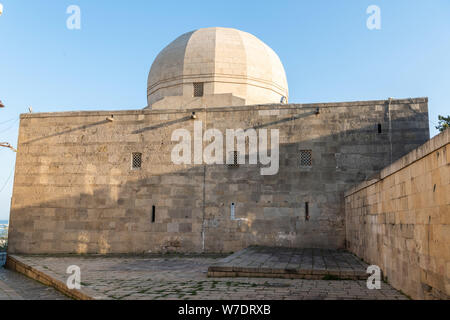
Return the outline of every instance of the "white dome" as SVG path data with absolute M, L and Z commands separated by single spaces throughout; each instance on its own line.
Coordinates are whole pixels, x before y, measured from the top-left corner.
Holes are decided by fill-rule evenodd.
M 288 87 L 285 71 L 279 58 L 273 50 L 253 35 L 235 29 L 223 28 L 206 28 L 190 32 L 182 35 L 162 50 L 155 60 L 151 68 L 148 79 L 148 106 L 155 109 L 166 108 L 182 108 L 216 106 L 280 103 L 283 97 L 288 98 Z M 194 94 L 194 83 L 198 83 L 196 88 L 203 94 Z

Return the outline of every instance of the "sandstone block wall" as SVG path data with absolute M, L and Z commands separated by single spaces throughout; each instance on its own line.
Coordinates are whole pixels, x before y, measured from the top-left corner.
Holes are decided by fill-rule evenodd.
M 10 225 L 9 252 L 14 253 L 134 253 L 172 251 L 193 252 L 231 252 L 253 245 L 341 248 L 345 247 L 344 191 L 368 178 L 396 159 L 427 141 L 429 137 L 427 98 L 403 100 L 294 105 L 270 105 L 182 110 L 144 110 L 105 112 L 73 112 L 23 115 L 21 119 Z M 194 121 L 191 117 L 193 110 L 205 129 L 216 128 L 225 135 L 226 129 L 255 129 L 280 130 L 280 167 L 277 175 L 261 176 L 261 165 L 246 164 L 235 167 L 224 165 L 174 165 L 170 155 L 177 142 L 170 141 L 174 129 L 187 129 L 193 138 Z M 312 168 L 300 167 L 300 150 L 312 150 Z M 132 153 L 142 153 L 142 168 L 136 171 L 131 168 Z M 113 123 L 105 119 L 114 115 Z M 202 141 L 203 148 L 210 143 Z
M 345 200 L 347 247 L 369 263 L 379 265 L 390 284 L 416 299 L 429 299 L 433 298 L 446 299 L 450 298 L 450 129 L 446 131 L 381 171 L 380 178 L 361 184 L 347 192 Z

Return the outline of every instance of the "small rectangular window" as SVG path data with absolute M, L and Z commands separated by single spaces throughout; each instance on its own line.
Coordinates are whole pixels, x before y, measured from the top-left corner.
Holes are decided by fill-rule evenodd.
M 132 169 L 140 169 L 142 165 L 142 153 L 133 153 L 132 156 Z
M 234 151 L 229 153 L 229 157 L 230 161 L 227 161 L 229 167 L 239 167 L 239 153 L 238 151 Z
M 235 220 L 235 203 L 232 203 L 231 206 L 231 220 Z
M 300 153 L 300 166 L 303 167 L 311 167 L 312 165 L 312 150 L 301 150 Z
M 194 97 L 202 97 L 204 94 L 204 83 L 194 83 Z
M 382 132 L 382 125 L 380 124 L 378 124 L 378 134 L 381 134 Z
M 152 206 L 152 213 L 151 222 L 154 223 L 155 223 L 156 219 L 156 207 L 154 206 Z

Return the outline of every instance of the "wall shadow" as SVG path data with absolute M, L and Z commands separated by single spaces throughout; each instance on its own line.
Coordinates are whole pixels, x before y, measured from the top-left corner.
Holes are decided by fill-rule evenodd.
M 260 174 L 261 165 L 242 165 L 235 167 L 224 165 L 205 165 L 177 166 L 169 164 L 170 154 L 166 153 L 174 143 L 159 147 L 149 142 L 156 137 L 164 136 L 164 131 L 181 125 L 192 118 L 187 116 L 138 129 L 128 128 L 130 135 L 142 134 L 144 140 L 127 144 L 97 156 L 80 154 L 69 160 L 48 155 L 54 161 L 44 165 L 46 172 L 39 172 L 39 168 L 22 169 L 33 159 L 37 162 L 44 153 L 20 153 L 20 146 L 24 145 L 37 147 L 47 139 L 74 133 L 88 135 L 90 129 L 108 122 L 96 122 L 19 143 L 19 150 L 10 222 L 9 253 L 136 253 L 174 251 L 187 252 L 230 252 L 252 245 L 263 245 L 292 247 L 343 248 L 345 244 L 345 221 L 343 192 L 374 175 L 386 166 L 428 140 L 429 136 L 428 122 L 424 122 L 424 113 L 393 119 L 391 132 L 386 132 L 386 113 L 370 115 L 364 122 L 372 122 L 355 129 L 346 129 L 354 120 L 348 121 L 333 113 L 333 119 L 321 120 L 315 111 L 306 111 L 302 114 L 284 117 L 260 117 L 246 128 L 280 129 L 284 137 L 298 137 L 297 142 L 280 143 L 280 168 L 277 176 L 264 176 Z M 143 169 L 133 172 L 129 167 L 129 152 L 141 148 L 144 154 Z M 313 163 L 311 168 L 299 167 L 298 151 L 304 149 L 312 149 Z M 328 126 L 327 130 L 337 132 L 320 135 L 315 138 L 302 139 L 302 132 L 309 132 L 320 126 Z M 232 219 L 230 206 L 235 203 L 235 220 Z M 156 221 L 152 223 L 153 205 L 156 209 Z M 215 126 L 222 129 L 225 124 L 217 120 Z M 378 134 L 378 123 L 382 123 L 384 131 Z M 158 173 L 152 169 L 157 163 L 161 168 Z M 98 142 L 95 146 L 109 145 Z M 314 120 L 321 122 L 306 125 Z M 79 166 L 73 170 L 74 163 Z

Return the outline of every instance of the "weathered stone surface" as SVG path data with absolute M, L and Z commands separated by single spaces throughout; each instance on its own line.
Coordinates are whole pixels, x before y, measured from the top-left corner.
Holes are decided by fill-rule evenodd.
M 367 279 L 368 275 L 366 272 L 368 265 L 360 260 L 352 254 L 348 252 L 340 250 L 316 249 L 298 249 L 282 248 L 260 247 L 251 247 L 233 254 L 219 261 L 208 268 L 208 276 L 213 277 L 239 277 L 303 279 L 315 279 L 320 280 L 327 276 L 357 280 Z
M 55 256 L 51 257 L 39 256 L 14 256 L 13 258 L 30 267 L 52 277 L 55 282 L 66 283 L 68 275 L 66 271 L 68 266 L 73 265 L 79 266 L 81 271 L 81 292 L 97 299 L 142 300 L 296 300 L 407 300 L 407 297 L 383 282 L 380 290 L 368 290 L 367 281 L 361 280 L 318 280 L 296 279 L 244 278 L 207 278 L 207 272 L 208 266 L 215 263 L 222 257 L 215 255 L 149 255 L 136 257 L 130 256 L 110 256 L 106 257 L 86 255 L 82 257 L 72 256 Z
M 28 278 L 25 276 L 9 270 L 0 267 L 0 301 L 5 300 L 67 300 L 70 299 L 53 288 L 46 286 Z
M 426 98 L 403 100 L 294 105 L 265 105 L 187 110 L 148 110 L 51 113 L 22 115 L 21 120 L 11 214 L 9 247 L 10 253 L 134 253 L 176 251 L 187 252 L 235 252 L 251 245 L 309 248 L 343 248 L 345 244 L 344 204 L 343 192 L 365 180 L 412 149 L 423 144 L 429 137 Z M 170 140 L 174 129 L 187 129 L 193 138 L 194 121 L 191 117 L 192 110 L 196 112 L 197 120 L 203 122 L 203 128 L 215 128 L 225 134 L 227 129 L 278 129 L 280 134 L 280 167 L 277 175 L 261 176 L 261 165 L 174 165 L 171 160 L 171 152 L 176 143 Z M 312 167 L 306 169 L 300 165 L 300 150 L 312 150 Z M 142 169 L 132 170 L 131 155 L 142 152 Z M 443 199 L 443 193 L 437 190 L 436 199 Z M 430 194 L 424 194 L 422 201 L 430 201 Z M 383 132 L 378 134 L 377 123 L 382 124 Z M 419 105 L 420 112 L 411 109 L 411 105 Z M 235 206 L 234 218 L 231 213 L 232 202 Z M 113 113 L 114 122 L 106 121 Z M 153 223 L 153 206 L 155 206 L 155 219 Z M 306 215 L 306 202 L 310 210 Z
M 391 284 L 415 299 L 450 299 L 450 228 L 449 224 L 450 210 L 450 129 L 446 131 L 408 154 L 381 171 L 379 179 L 365 182 L 349 190 L 345 197 L 347 248 L 368 262 L 380 266 Z

